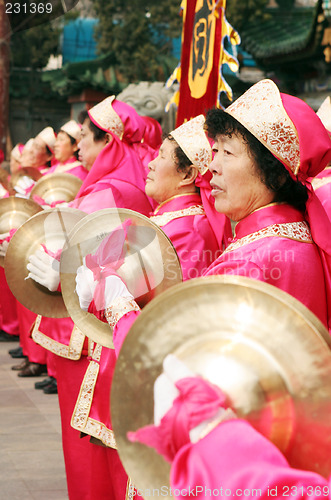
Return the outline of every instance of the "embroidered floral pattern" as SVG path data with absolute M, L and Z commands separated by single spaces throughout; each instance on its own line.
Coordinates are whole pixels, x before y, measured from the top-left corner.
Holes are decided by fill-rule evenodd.
M 89 110 L 89 115 L 91 119 L 98 127 L 113 133 L 121 139 L 124 132 L 124 125 L 119 116 L 112 107 L 112 103 L 116 96 L 110 96 L 105 99 L 99 103 Z
M 208 167 L 211 162 L 212 158 L 211 148 L 205 133 L 204 128 L 205 119 L 203 115 L 200 115 L 184 123 L 179 127 L 174 130 L 171 134 L 193 164 L 198 167 L 200 173 L 203 174 L 207 171 Z
M 250 234 L 240 239 L 233 241 L 226 249 L 221 255 L 224 255 L 241 247 L 245 245 L 253 242 L 260 239 L 268 237 L 277 237 L 286 238 L 302 242 L 309 243 L 313 243 L 313 242 L 308 224 L 304 221 L 300 221 L 302 222 L 297 222 L 271 225 L 260 230 L 256 232 Z
M 91 408 L 95 386 L 96 384 L 99 372 L 99 366 L 102 350 L 102 346 L 96 343 L 93 351 L 92 358 L 86 371 L 79 393 L 71 420 L 71 426 L 75 429 L 90 435 L 98 439 L 107 446 L 116 449 L 116 443 L 113 431 L 105 426 L 106 425 L 90 417 L 89 416 Z
M 278 88 L 271 80 L 262 80 L 248 90 L 225 110 L 242 124 L 246 128 L 276 156 L 281 161 L 288 166 L 294 175 L 297 175 L 300 165 L 300 156 L 299 141 L 296 129 L 293 123 L 285 111 Z
M 149 219 L 160 227 L 161 227 L 173 220 L 181 217 L 195 215 L 206 215 L 202 205 L 196 205 L 180 210 L 171 212 L 167 212 L 163 214 L 159 215 L 151 216 Z
M 134 311 L 139 311 L 140 309 L 138 305 L 135 300 L 128 297 L 119 297 L 114 300 L 110 306 L 105 309 L 105 316 L 108 322 L 112 329 L 116 326 L 117 323 L 120 319 L 122 317 L 129 312 Z
M 88 434 L 100 440 L 104 444 L 108 447 L 112 448 L 117 449 L 116 443 L 113 431 L 107 428 L 104 424 L 93 419 L 89 417 L 84 428 L 83 432 Z
M 135 497 L 135 492 L 133 483 L 132 483 L 130 478 L 128 478 L 126 494 L 126 500 L 133 500 Z
M 33 328 L 32 334 L 32 338 L 35 342 L 43 347 L 49 351 L 57 355 L 68 359 L 75 360 L 80 359 L 85 337 L 85 336 L 75 325 L 71 334 L 70 340 L 68 345 L 63 344 L 49 337 L 45 334 L 39 330 L 40 324 L 43 316 L 38 315 Z
M 85 432 L 85 428 L 89 414 L 93 397 L 94 389 L 99 371 L 99 364 L 102 350 L 102 346 L 100 344 L 96 344 L 93 353 L 92 358 L 87 369 L 81 386 L 80 391 L 72 417 L 71 424 L 75 429 Z
M 323 178 L 317 178 L 313 179 L 312 184 L 312 185 L 314 189 L 315 190 L 330 183 L 331 181 L 331 177 L 327 177 Z

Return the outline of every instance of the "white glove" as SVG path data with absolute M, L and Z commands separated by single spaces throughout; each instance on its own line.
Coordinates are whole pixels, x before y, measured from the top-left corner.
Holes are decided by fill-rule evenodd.
M 180 361 L 176 356 L 170 354 L 165 357 L 163 364 L 163 373 L 156 378 L 154 385 L 154 424 L 158 426 L 164 416 L 171 408 L 175 399 L 179 396 L 179 390 L 175 387 L 175 383 L 182 378 L 196 376 L 188 368 L 185 364 Z
M 23 176 L 21 177 L 20 177 L 14 187 L 15 191 L 20 194 L 23 195 L 25 195 L 27 191 L 31 186 L 35 184 L 35 181 L 31 178 L 27 176 Z
M 76 285 L 76 293 L 78 296 L 81 309 L 85 311 L 88 311 L 89 306 L 93 298 L 94 291 L 96 286 L 97 281 L 94 281 L 93 273 L 86 265 L 81 265 L 77 270 L 76 279 L 75 277 Z
M 98 282 L 94 280 L 93 273 L 86 265 L 82 265 L 77 269 L 76 280 L 76 292 L 78 296 L 81 309 L 87 311 L 89 306 L 93 299 L 94 293 Z M 104 297 L 104 304 L 95 304 L 97 310 L 101 310 L 110 306 L 114 300 L 120 297 L 125 297 L 134 298 L 118 275 L 111 275 L 104 278 L 105 282 Z
M 57 290 L 60 282 L 60 274 L 59 270 L 60 266 L 60 262 L 49 255 L 43 250 L 38 249 L 35 253 L 29 256 L 29 262 L 27 266 L 29 273 L 27 277 L 32 279 L 38 283 L 45 287 L 50 291 L 53 292 Z
M 185 364 L 172 354 L 168 354 L 163 361 L 163 373 L 155 380 L 154 387 L 154 424 L 158 426 L 164 416 L 171 408 L 175 399 L 179 396 L 180 392 L 175 385 L 180 379 L 190 377 L 197 377 Z M 189 431 L 190 438 L 191 442 L 197 442 L 205 428 L 215 419 L 226 420 L 230 418 L 236 418 L 234 412 L 230 409 L 219 408 L 217 414 L 211 418 L 205 420 Z
M 0 240 L 5 240 L 0 243 L 0 255 L 1 257 L 5 257 L 10 241 L 6 241 L 6 238 L 9 237 L 10 233 L 9 232 L 5 233 L 0 234 Z

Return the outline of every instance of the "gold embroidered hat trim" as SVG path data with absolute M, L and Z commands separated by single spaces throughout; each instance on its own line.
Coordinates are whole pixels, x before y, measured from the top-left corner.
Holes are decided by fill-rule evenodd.
M 207 171 L 212 159 L 212 154 L 211 147 L 205 133 L 204 128 L 205 119 L 203 115 L 199 115 L 183 124 L 170 133 L 187 156 L 198 169 L 202 175 Z
M 121 119 L 114 109 L 112 104 L 115 99 L 115 95 L 108 97 L 101 102 L 96 105 L 87 112 L 92 122 L 99 128 L 107 132 L 113 133 L 120 138 L 122 138 L 124 131 L 124 125 Z
M 298 174 L 300 166 L 300 148 L 297 130 L 285 110 L 282 101 L 278 87 L 270 80 L 262 80 L 254 85 L 225 110 L 239 122 L 251 133 L 276 157 L 285 165 L 287 166 L 294 175 Z

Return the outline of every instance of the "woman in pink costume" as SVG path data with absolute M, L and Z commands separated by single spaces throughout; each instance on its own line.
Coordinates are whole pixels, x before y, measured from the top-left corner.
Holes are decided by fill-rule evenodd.
M 60 129 L 57 135 L 54 147 L 54 162 L 48 171 L 47 174 L 56 173 L 68 173 L 77 177 L 82 180 L 86 178 L 88 171 L 81 163 L 78 159 L 78 143 L 80 140 L 81 128 L 74 119 L 65 123 Z
M 210 166 L 216 209 L 238 220 L 235 240 L 205 274 L 239 274 L 268 282 L 288 292 L 305 304 L 327 327 L 330 316 L 329 301 L 330 223 L 321 204 L 313 191 L 306 191 L 305 183 L 308 176 L 314 177 L 330 162 L 331 144 L 326 131 L 313 111 L 299 99 L 280 93 L 274 83 L 268 80 L 257 83 L 225 111 L 218 110 L 210 112 L 206 121 L 209 134 L 215 138 L 214 159 Z M 179 499 L 189 496 L 206 499 L 206 489 L 229 491 L 231 496 L 242 495 L 245 489 L 249 489 L 253 498 L 283 497 L 304 498 L 331 497 L 329 482 L 315 473 L 291 468 L 279 450 L 245 421 L 232 417 L 222 423 L 222 417 L 216 421 L 212 430 L 195 443 L 190 434 L 193 428 L 211 419 L 225 406 L 225 397 L 218 388 L 197 377 L 180 379 L 176 384 L 180 396 L 154 429 L 143 428 L 130 438 L 152 445 L 172 463 L 170 483 Z M 254 161 L 258 164 L 258 141 L 273 154 L 269 156 L 270 167 L 253 172 L 252 165 Z M 297 204 L 301 199 L 306 202 L 300 209 L 290 206 L 290 202 Z M 236 196 L 233 187 L 240 191 L 241 197 Z M 289 194 L 283 191 L 287 185 Z M 298 196 L 301 192 L 305 193 L 305 197 Z M 276 268 L 280 271 L 273 275 Z
M 113 207 L 130 208 L 148 215 L 153 208 L 144 191 L 146 172 L 141 160 L 136 151 L 144 136 L 146 127 L 144 122 L 130 106 L 117 100 L 110 96 L 88 111 L 82 124 L 81 137 L 79 144 L 79 160 L 89 172 L 75 200 L 69 205 L 91 214 L 99 209 Z M 92 354 L 91 344 L 75 326 L 70 318 L 56 320 L 38 317 L 32 333 L 33 340 L 56 355 L 56 371 L 62 426 L 62 437 L 69 496 L 70 500 L 90 500 L 107 498 L 125 498 L 127 480 L 116 452 L 110 458 L 117 479 L 114 483 L 108 476 L 109 467 L 102 447 L 90 443 L 88 438 L 80 439 L 79 433 L 70 427 L 70 421 L 81 383 L 88 364 L 87 356 Z M 42 279 L 35 275 L 42 285 L 56 291 L 59 281 L 59 276 L 50 284 L 51 264 Z M 36 268 L 40 267 L 39 258 L 30 258 Z
M 151 218 L 168 235 L 177 251 L 182 268 L 184 280 L 200 276 L 217 255 L 231 233 L 230 221 L 215 211 L 210 197 L 209 172 L 206 170 L 211 159 L 211 149 L 203 129 L 204 117 L 200 115 L 175 130 L 164 140 L 157 157 L 149 165 L 149 172 L 146 184 L 146 193 L 159 204 Z M 98 439 L 106 445 L 105 451 L 111 457 L 116 446 L 110 419 L 109 398 L 112 375 L 116 360 L 115 351 L 96 344 L 81 387 L 80 392 L 72 418 L 72 426 L 79 431 L 89 434 Z M 95 293 L 99 284 L 94 282 L 93 273 L 84 266 L 84 273 L 78 273 L 77 282 L 77 290 L 82 308 L 88 309 L 92 301 L 96 305 L 91 289 L 95 288 Z M 116 289 L 121 296 L 124 311 L 133 298 L 129 293 L 125 298 L 121 294 L 121 280 L 115 276 L 105 278 L 105 305 L 109 299 L 109 292 L 113 297 Z M 107 268 L 106 258 L 104 264 Z M 109 474 L 113 475 L 110 469 Z

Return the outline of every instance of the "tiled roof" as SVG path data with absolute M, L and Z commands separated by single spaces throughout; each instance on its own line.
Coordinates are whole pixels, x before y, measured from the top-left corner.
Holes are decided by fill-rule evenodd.
M 307 53 L 319 46 L 322 38 L 323 30 L 322 25 L 317 22 L 318 12 L 322 0 L 321 0 L 313 7 L 298 7 L 286 10 L 281 8 L 265 9 L 266 19 L 258 22 L 252 22 L 245 29 L 241 31 L 242 46 L 246 51 L 250 52 L 257 61 L 260 61 L 267 65 L 275 62 L 275 58 L 282 58 L 283 61 L 296 60 L 301 57 L 307 56 Z

